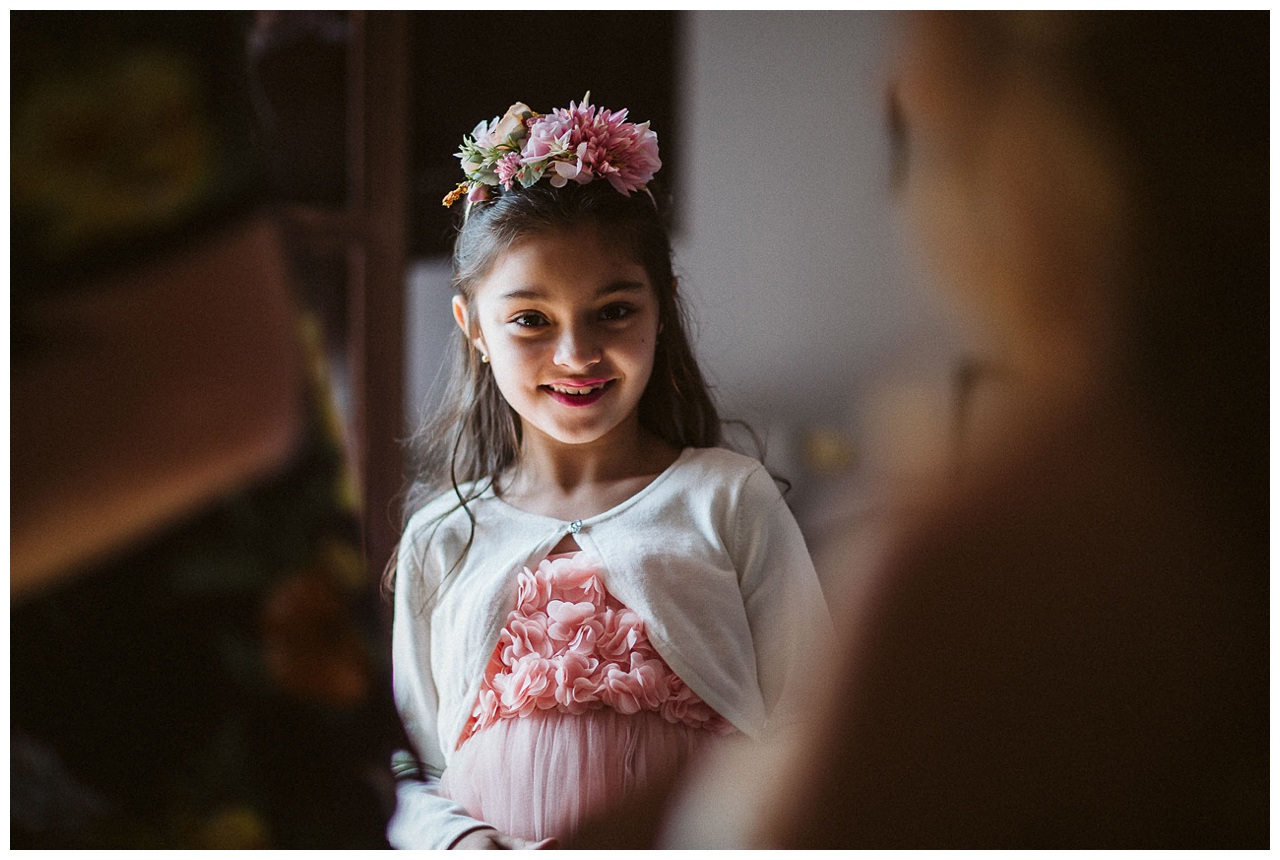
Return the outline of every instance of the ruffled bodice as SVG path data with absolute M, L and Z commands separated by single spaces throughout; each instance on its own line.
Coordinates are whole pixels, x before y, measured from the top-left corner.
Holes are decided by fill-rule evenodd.
M 596 563 L 582 552 L 545 559 L 534 571 L 526 568 L 518 575 L 516 607 L 511 612 L 486 669 L 477 702 L 458 745 L 499 721 L 554 710 L 573 715 L 608 707 L 626 716 L 649 710 L 671 723 L 718 732 L 731 731 L 731 726 L 692 691 L 668 666 L 649 642 L 642 619 L 606 591 Z
M 649 641 L 642 618 L 606 591 L 599 566 L 585 552 L 552 557 L 518 575 L 516 601 L 489 660 L 476 702 L 438 791 L 463 806 L 469 815 L 503 832 L 533 840 L 567 835 L 600 811 L 618 806 L 635 791 L 678 771 L 720 734 L 733 731 L 732 725 L 699 698 L 672 670 Z

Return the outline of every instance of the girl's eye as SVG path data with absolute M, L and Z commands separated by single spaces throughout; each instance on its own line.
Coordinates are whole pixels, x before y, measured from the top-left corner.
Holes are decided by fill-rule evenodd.
M 617 321 L 628 317 L 634 313 L 634 309 L 628 305 L 620 304 L 616 304 L 605 307 L 600 313 L 600 319 L 604 321 Z
M 513 317 L 512 322 L 523 327 L 536 327 L 546 324 L 547 320 L 543 315 L 535 312 L 525 312 Z

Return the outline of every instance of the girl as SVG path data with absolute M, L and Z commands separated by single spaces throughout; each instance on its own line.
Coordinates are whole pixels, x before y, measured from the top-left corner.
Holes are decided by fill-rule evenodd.
M 666 229 L 646 186 L 660 165 L 654 132 L 585 101 L 543 116 L 518 103 L 500 120 L 480 124 L 459 153 L 467 179 L 445 202 L 467 196 L 467 212 L 456 243 L 453 312 L 463 337 L 445 412 L 423 432 L 424 488 L 400 544 L 396 574 L 393 658 L 397 700 L 421 768 L 420 781 L 402 781 L 389 838 L 398 847 L 543 847 L 597 812 L 680 766 L 717 736 L 738 732 L 753 738 L 775 724 L 801 667 L 801 630 L 824 632 L 831 623 L 802 536 L 767 471 L 756 461 L 720 448 L 720 422 L 686 337 Z

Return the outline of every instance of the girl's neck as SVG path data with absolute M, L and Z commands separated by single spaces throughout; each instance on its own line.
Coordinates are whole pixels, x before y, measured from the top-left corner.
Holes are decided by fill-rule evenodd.
M 630 433 L 609 436 L 588 445 L 566 446 L 533 434 L 525 435 L 517 465 L 498 481 L 498 493 L 507 502 L 524 510 L 569 520 L 586 518 L 610 509 L 638 492 L 671 465 L 680 454 L 679 449 L 637 425 Z

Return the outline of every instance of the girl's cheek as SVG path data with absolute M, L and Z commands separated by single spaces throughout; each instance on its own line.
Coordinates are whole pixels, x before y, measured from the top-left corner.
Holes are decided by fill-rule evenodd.
M 528 336 L 512 338 L 508 352 L 514 360 L 522 362 L 530 362 L 539 360 L 552 349 L 547 343 L 539 339 Z

